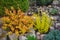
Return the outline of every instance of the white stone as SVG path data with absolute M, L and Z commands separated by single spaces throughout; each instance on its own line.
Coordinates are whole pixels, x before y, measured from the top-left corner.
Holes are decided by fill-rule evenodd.
M 37 38 L 37 39 L 41 39 L 40 34 L 38 31 L 36 34 Z
M 43 40 L 43 37 L 46 35 L 44 34 L 41 35 L 41 40 Z
M 54 4 L 58 4 L 60 2 L 58 0 L 54 0 L 53 3 Z
M 50 29 L 54 29 L 54 27 L 50 27 Z
M 11 35 L 9 35 L 10 40 L 16 40 L 17 38 L 17 37 L 14 33 Z
M 19 38 L 19 40 L 26 40 L 28 39 L 24 36 L 20 35 Z
M 56 27 L 60 26 L 60 23 L 56 23 Z

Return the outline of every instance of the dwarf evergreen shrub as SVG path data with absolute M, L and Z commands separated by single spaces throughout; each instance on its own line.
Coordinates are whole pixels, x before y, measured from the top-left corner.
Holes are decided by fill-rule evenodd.
M 60 40 L 60 31 L 58 30 L 53 30 L 51 31 L 47 34 L 44 36 L 43 40 Z
M 39 5 L 45 5 L 52 4 L 50 3 L 54 0 L 36 0 L 38 6 Z
M 5 7 L 9 9 L 12 9 L 9 7 L 13 6 L 17 11 L 18 7 L 24 12 L 26 12 L 27 11 L 29 7 L 29 3 L 28 0 L 0 0 L 0 16 L 4 14 L 3 11 L 4 13 L 4 7 Z

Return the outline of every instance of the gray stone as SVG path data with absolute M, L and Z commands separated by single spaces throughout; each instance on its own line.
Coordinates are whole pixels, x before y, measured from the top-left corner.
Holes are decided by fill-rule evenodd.
M 60 16 L 60 11 L 59 14 Z
M 51 12 L 53 8 L 49 8 L 49 12 Z
M 0 37 L 2 34 L 2 29 L 0 27 Z
M 7 40 L 7 38 L 5 37 L 1 38 L 0 39 L 1 40 Z
M 40 34 L 41 35 L 38 31 L 36 34 L 37 39 L 40 40 L 41 38 Z
M 59 16 L 51 16 L 55 19 L 53 20 L 57 20 Z
M 9 35 L 10 40 L 17 40 L 18 36 L 17 38 L 16 34 L 12 33 L 14 34 Z
M 56 27 L 60 26 L 60 23 L 56 23 Z
M 54 0 L 53 3 L 54 4 L 59 4 L 59 1 L 58 0 Z
M 26 36 L 20 35 L 19 38 L 19 40 L 27 40 Z
M 57 19 L 57 22 L 60 22 L 60 15 Z
M 51 25 L 50 30 L 53 30 L 55 28 L 52 26 Z
M 42 34 L 41 36 L 41 40 L 43 40 L 43 37 L 47 34 Z

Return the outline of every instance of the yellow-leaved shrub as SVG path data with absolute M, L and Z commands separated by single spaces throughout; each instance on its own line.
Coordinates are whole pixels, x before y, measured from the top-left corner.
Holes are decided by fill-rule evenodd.
M 38 14 L 34 14 L 33 17 L 35 17 L 35 22 L 34 26 L 36 27 L 33 28 L 42 34 L 45 33 L 47 33 L 52 23 L 51 19 L 50 18 L 47 13 L 48 12 L 42 12 L 41 10 L 41 14 L 38 10 Z
M 9 34 L 15 33 L 18 37 L 20 35 L 18 34 L 23 34 L 24 36 L 25 33 L 30 31 L 30 28 L 34 27 L 33 26 L 33 21 L 32 17 L 29 16 L 24 14 L 24 12 L 22 12 L 19 8 L 17 11 L 12 7 L 11 6 L 11 10 L 8 10 L 6 7 L 5 10 L 6 15 L 4 17 L 0 18 L 2 20 L 3 24 L 2 29 L 6 30 L 8 33 Z

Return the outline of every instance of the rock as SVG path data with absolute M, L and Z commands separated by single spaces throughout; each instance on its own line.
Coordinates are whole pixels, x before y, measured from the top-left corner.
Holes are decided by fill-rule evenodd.
M 60 23 L 56 23 L 56 29 L 60 30 Z
M 32 32 L 27 33 L 27 37 L 28 35 L 36 37 L 35 31 L 32 27 L 30 30 Z
M 28 12 L 27 15 L 32 16 L 32 12 Z
M 0 37 L 2 34 L 2 29 L 0 27 Z
M 0 20 L 0 29 L 2 25 L 2 20 Z
M 56 27 L 60 26 L 60 23 L 56 23 Z
M 55 28 L 52 26 L 51 25 L 50 30 L 53 30 Z
M 48 5 L 49 8 L 53 7 L 51 6 L 53 5 Z
M 7 38 L 5 37 L 1 38 L 0 39 L 1 40 L 7 40 Z
M 33 28 L 31 29 L 32 33 L 31 36 L 32 34 L 35 38 L 36 37 L 35 32 L 35 30 Z
M 60 11 L 60 7 L 56 6 L 53 7 L 55 8 L 59 11 Z
M 53 8 L 49 8 L 49 12 L 51 12 Z
M 57 19 L 57 22 L 60 22 L 60 15 Z
M 52 20 L 57 20 L 59 16 L 53 16 L 54 19 Z
M 4 30 L 3 31 L 1 27 L 0 30 L 0 40 L 7 40 L 6 32 Z
M 10 35 L 9 36 L 10 40 L 17 40 L 18 38 L 14 33 Z
M 59 4 L 59 1 L 58 0 L 54 0 L 52 4 L 55 5 Z
M 19 40 L 27 40 L 26 36 L 20 35 L 19 38 Z
M 36 4 L 36 0 L 29 0 L 30 6 L 35 6 Z
M 43 40 L 43 37 L 47 34 L 41 34 L 41 40 Z
M 37 39 L 40 40 L 41 38 L 40 33 L 38 31 L 36 34 Z

